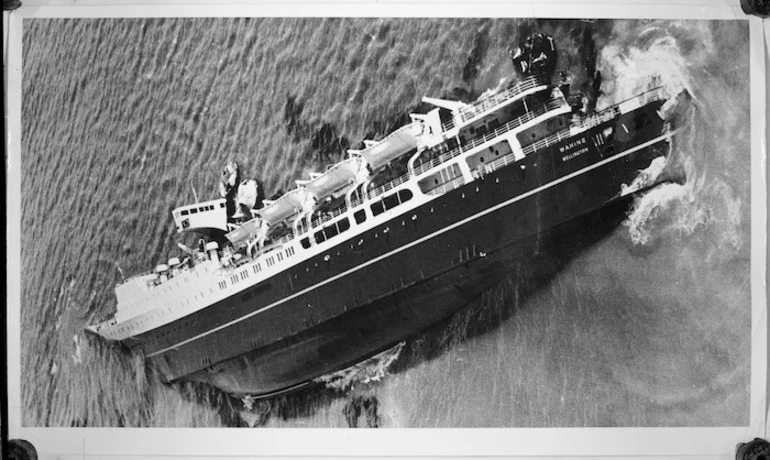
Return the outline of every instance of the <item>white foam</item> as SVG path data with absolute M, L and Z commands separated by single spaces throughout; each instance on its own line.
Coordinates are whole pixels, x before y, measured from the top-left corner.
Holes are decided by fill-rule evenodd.
M 72 354 L 73 362 L 76 364 L 82 364 L 82 355 L 81 340 L 80 336 L 77 334 L 73 336 L 73 338 L 75 349 L 73 356 Z
M 402 342 L 393 347 L 362 362 L 340 371 L 320 377 L 314 381 L 323 383 L 329 388 L 343 391 L 351 388 L 360 383 L 365 384 L 380 381 L 387 373 L 388 368 L 399 356 L 406 342 Z
M 634 179 L 630 185 L 622 184 L 621 187 L 621 196 L 625 196 L 636 192 L 654 184 L 657 179 L 660 175 L 667 163 L 666 158 L 661 156 L 654 159 L 651 163 L 649 167 L 641 171 L 639 175 Z

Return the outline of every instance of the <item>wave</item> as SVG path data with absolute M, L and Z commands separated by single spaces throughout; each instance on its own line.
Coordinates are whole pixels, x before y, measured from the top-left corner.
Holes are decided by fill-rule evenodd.
M 337 372 L 320 377 L 314 381 L 324 384 L 327 388 L 342 391 L 346 391 L 353 388 L 358 384 L 366 384 L 379 381 L 387 374 L 388 369 L 399 356 L 406 342 L 400 342 L 399 344 L 362 362 Z

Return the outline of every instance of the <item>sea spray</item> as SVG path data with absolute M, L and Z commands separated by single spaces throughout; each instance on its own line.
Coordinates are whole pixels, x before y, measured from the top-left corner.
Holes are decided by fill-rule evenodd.
M 658 216 L 681 200 L 688 194 L 688 186 L 674 183 L 668 183 L 659 186 L 636 199 L 627 219 L 622 223 L 628 229 L 630 238 L 635 245 L 644 245 L 649 243 L 658 233 L 653 223 Z M 693 232 L 698 225 L 703 223 L 702 214 L 698 213 L 690 226 L 689 233 Z
M 387 374 L 388 369 L 398 358 L 406 342 L 401 342 L 393 347 L 355 365 L 334 373 L 319 377 L 315 381 L 323 384 L 328 388 L 340 391 L 345 391 L 353 388 L 359 384 L 366 384 L 379 381 Z
M 73 362 L 76 364 L 81 364 L 83 360 L 82 355 L 81 339 L 79 334 L 75 334 L 77 335 L 73 335 L 74 349 L 72 356 Z
M 636 192 L 653 185 L 660 175 L 666 164 L 666 159 L 663 157 L 658 157 L 652 161 L 649 167 L 641 171 L 639 174 L 630 185 L 622 184 L 621 189 L 621 196 L 625 196 Z
M 661 231 L 653 224 L 662 214 L 675 208 L 680 212 L 676 227 L 683 235 L 689 235 L 708 219 L 703 210 L 697 207 L 694 191 L 703 178 L 699 176 L 690 153 L 693 149 L 693 125 L 696 121 L 696 109 L 699 103 L 695 100 L 690 68 L 692 60 L 683 56 L 678 40 L 668 29 L 676 26 L 669 24 L 668 26 L 652 25 L 641 31 L 638 38 L 633 41 L 621 38 L 604 47 L 600 55 L 599 66 L 605 74 L 611 77 L 602 88 L 604 96 L 600 103 L 607 105 L 622 101 L 636 94 L 661 86 L 672 99 L 661 108 L 661 116 L 673 124 L 672 150 L 668 161 L 658 158 L 629 185 L 621 190 L 623 195 L 634 193 L 654 184 L 655 180 L 665 175 L 665 171 L 681 168 L 687 183 L 665 183 L 635 199 L 628 217 L 623 223 L 628 230 L 632 242 L 636 245 L 649 244 Z
M 641 41 L 627 38 L 614 41 L 603 48 L 598 59 L 597 66 L 604 76 L 601 89 L 603 94 L 596 107 L 600 109 L 630 98 L 642 92 L 661 85 L 671 97 L 684 89 L 692 93 L 689 68 L 691 61 L 683 56 L 676 39 L 663 27 L 651 27 L 644 31 Z

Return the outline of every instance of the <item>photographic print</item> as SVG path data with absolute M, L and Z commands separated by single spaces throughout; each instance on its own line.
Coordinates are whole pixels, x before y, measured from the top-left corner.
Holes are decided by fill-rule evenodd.
M 473 18 L 36 18 L 23 20 L 21 144 L 21 409 L 25 427 L 397 427 L 401 428 L 564 427 L 720 427 L 749 425 L 751 358 L 751 189 L 749 23 L 744 20 L 644 20 Z

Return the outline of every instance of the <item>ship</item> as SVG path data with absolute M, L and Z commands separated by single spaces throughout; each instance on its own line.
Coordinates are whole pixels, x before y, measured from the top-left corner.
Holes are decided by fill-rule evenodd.
M 237 164 L 229 162 L 222 174 L 220 198 L 178 207 L 171 212 L 178 232 L 201 237 L 195 249 L 179 244 L 185 253 L 116 285 L 117 308 L 113 317 L 87 329 L 111 341 L 118 341 L 144 357 L 166 382 L 200 381 L 234 394 L 267 397 L 298 389 L 369 358 L 449 318 L 503 278 L 510 261 L 537 257 L 536 247 L 543 234 L 558 231 L 586 215 L 626 202 L 664 180 L 645 172 L 668 161 L 676 128 L 673 114 L 680 98 L 658 86 L 602 110 L 586 109 L 586 94 L 570 93 L 569 85 L 553 78 L 556 50 L 551 37 L 542 33 L 529 38 L 510 53 L 515 71 L 501 90 L 487 92 L 472 102 L 423 97 L 429 111 L 410 114 L 410 122 L 377 141 L 364 141 L 363 148 L 348 151 L 348 157 L 301 181 L 274 200 L 266 200 L 256 180 L 243 180 Z

